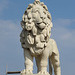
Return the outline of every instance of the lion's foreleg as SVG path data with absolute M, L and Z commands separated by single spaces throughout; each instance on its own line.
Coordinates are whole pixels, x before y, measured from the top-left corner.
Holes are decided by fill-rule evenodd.
M 50 75 L 52 75 L 52 65 L 50 57 L 49 58 L 49 71 Z
M 25 49 L 24 48 L 24 53 L 25 63 L 25 67 L 26 71 L 29 71 L 26 73 L 31 72 L 32 74 L 33 68 L 33 56 L 31 54 L 29 50 Z
M 41 55 L 40 68 L 40 73 L 43 74 L 49 74 L 47 71 L 48 62 L 49 52 L 48 47 L 46 48 L 45 49 Z
M 37 72 L 39 72 L 41 67 L 40 66 L 41 56 L 40 55 L 36 57 L 35 56 L 37 68 Z
M 56 55 L 54 52 L 51 57 L 52 65 L 53 63 L 54 71 L 55 75 L 61 75 L 60 63 L 59 59 L 59 55 Z
M 48 59 L 48 57 L 44 55 L 42 55 L 40 64 L 41 68 L 40 67 L 41 71 L 47 71 Z

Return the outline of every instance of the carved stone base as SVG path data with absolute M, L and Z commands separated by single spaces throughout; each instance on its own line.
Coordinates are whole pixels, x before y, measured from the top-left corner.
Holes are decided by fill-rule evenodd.
M 21 71 L 20 75 L 51 75 L 46 71 L 40 71 L 39 73 L 35 74 L 33 74 L 31 70 L 27 70 L 25 69 Z
M 26 74 L 22 73 L 24 74 L 19 74 L 22 75 L 51 75 L 49 74 Z
M 20 75 L 50 75 L 48 72 L 46 73 L 47 72 L 43 73 L 40 72 L 36 74 L 31 73 L 31 72 L 27 74 L 24 72 L 27 70 L 23 69 L 25 70 L 21 71 Z

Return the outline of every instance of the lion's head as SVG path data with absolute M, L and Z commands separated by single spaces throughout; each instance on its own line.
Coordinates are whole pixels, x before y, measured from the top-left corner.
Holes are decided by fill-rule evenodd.
M 25 12 L 23 16 L 23 18 L 21 22 L 21 25 L 23 29 L 20 36 L 21 38 L 22 47 L 24 48 L 28 48 L 35 47 L 35 49 L 44 49 L 44 46 L 45 48 L 48 42 L 50 37 L 51 31 L 52 26 L 51 17 L 50 13 L 49 13 L 47 8 L 46 5 L 45 6 L 43 2 L 38 2 L 40 1 L 36 0 L 34 3 L 29 5 Z

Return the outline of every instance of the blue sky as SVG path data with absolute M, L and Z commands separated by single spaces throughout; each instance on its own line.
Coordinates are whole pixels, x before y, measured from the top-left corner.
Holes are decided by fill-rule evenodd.
M 6 71 L 6 65 L 8 66 L 7 69 L 9 71 L 19 71 L 24 69 L 24 65 L 23 50 L 21 47 L 20 40 L 19 42 L 20 37 L 19 36 L 22 29 L 20 25 L 20 21 L 22 20 L 22 16 L 24 12 L 28 5 L 29 4 L 34 2 L 34 0 L 0 0 L 0 75 L 5 75 Z M 62 75 L 75 75 L 75 0 L 40 0 L 42 1 L 47 5 L 48 9 L 52 16 L 52 19 L 53 25 L 51 38 L 55 39 L 57 43 L 57 44 L 60 54 L 61 67 Z M 34 68 L 35 70 L 32 72 L 36 73 L 36 67 L 35 60 L 34 63 Z

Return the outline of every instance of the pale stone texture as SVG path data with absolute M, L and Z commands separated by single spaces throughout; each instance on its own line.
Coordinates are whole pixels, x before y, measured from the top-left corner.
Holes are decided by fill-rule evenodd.
M 33 57 L 35 57 L 37 66 L 37 71 L 38 75 L 52 75 L 52 64 L 53 66 L 55 75 L 61 75 L 60 64 L 59 58 L 59 54 L 58 49 L 56 43 L 53 39 L 50 38 L 51 33 L 51 29 L 53 25 L 51 20 L 51 16 L 50 13 L 49 13 L 46 5 L 43 4 L 45 3 L 38 1 L 40 0 L 35 0 L 33 4 L 29 4 L 29 5 L 25 12 L 23 16 L 23 18 L 21 22 L 21 25 L 23 29 L 20 35 L 20 39 L 22 46 L 24 50 L 25 65 L 25 69 L 21 72 L 21 75 L 32 75 L 33 73 L 32 74 L 33 68 Z M 49 60 L 49 73 L 47 72 L 48 58 Z

